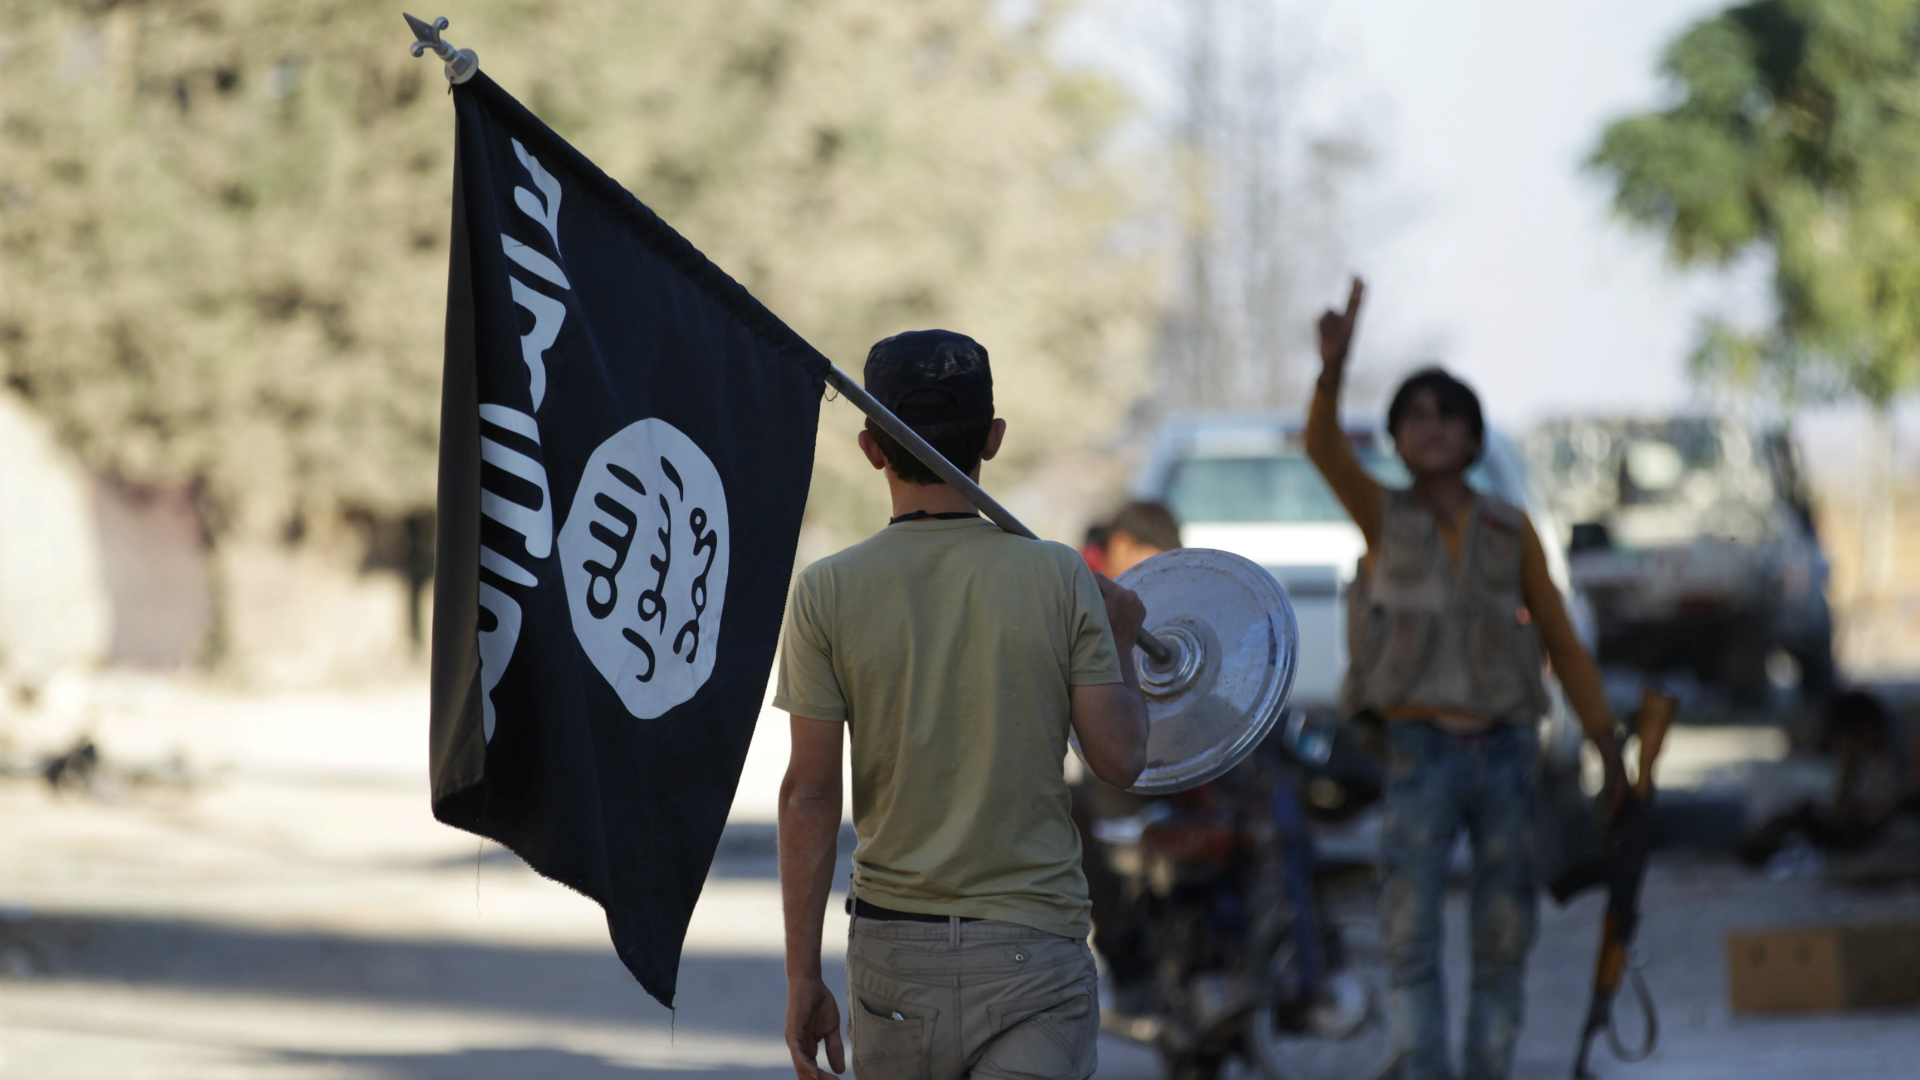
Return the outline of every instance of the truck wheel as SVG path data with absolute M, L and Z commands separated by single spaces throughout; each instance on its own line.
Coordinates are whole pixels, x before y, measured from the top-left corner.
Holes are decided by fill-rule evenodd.
M 1758 707 L 1766 704 L 1770 687 L 1766 670 L 1766 657 L 1771 645 L 1762 629 L 1748 625 L 1739 625 L 1729 631 L 1722 647 L 1720 670 L 1720 680 L 1727 690 L 1734 704 L 1743 707 Z
M 1836 675 L 1830 640 L 1818 646 L 1792 653 L 1801 670 L 1801 679 L 1799 689 L 1802 701 L 1811 704 L 1823 702 L 1835 693 Z
M 1177 1053 L 1162 1050 L 1162 1066 L 1167 1080 L 1218 1080 L 1226 1063 L 1225 1056 L 1215 1053 L 1199 1053 L 1191 1052 Z

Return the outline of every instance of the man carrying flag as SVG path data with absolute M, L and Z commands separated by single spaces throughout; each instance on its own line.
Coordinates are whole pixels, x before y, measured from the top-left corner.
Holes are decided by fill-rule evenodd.
M 439 37 L 441 27 L 408 17 L 417 43 L 446 60 L 458 124 L 441 437 L 430 763 L 435 817 L 509 846 L 536 870 L 600 902 L 619 956 L 651 995 L 672 1005 L 681 943 L 727 817 L 774 655 L 809 478 L 822 388 L 867 396 L 758 301 Z M 976 516 L 966 499 L 871 423 L 860 444 L 889 482 L 896 517 L 881 534 L 811 568 L 798 579 L 777 704 L 793 713 L 794 756 L 782 794 L 780 841 L 790 986 L 788 1038 L 801 1077 L 823 1076 L 812 1057 L 823 1037 L 836 1070 L 842 1066 L 837 1005 L 820 980 L 820 934 L 840 816 L 840 748 L 851 732 L 858 851 L 850 958 L 852 1039 L 862 1076 L 1089 1076 L 1099 1027 L 1086 886 L 1062 768 L 1070 727 L 1096 776 L 1126 787 L 1143 768 L 1147 722 L 1132 655 L 1145 613 L 1138 597 L 1091 573 L 1074 550 L 1003 531 Z M 866 385 L 953 464 L 972 474 L 1001 447 L 985 349 L 962 335 L 933 330 L 886 339 L 868 359 Z
M 823 1040 L 834 1072 L 845 1069 L 838 1008 L 821 975 L 821 937 L 840 821 L 842 741 L 851 741 L 855 849 L 848 965 L 847 1028 L 860 1078 L 1089 1077 L 1095 1068 L 1099 1014 L 1094 960 L 1087 947 L 1089 898 L 1062 765 L 1071 728 L 1094 774 L 1119 787 L 1131 785 L 1144 765 L 1147 723 L 1132 653 L 1146 611 L 1136 595 L 1091 572 L 1070 547 L 1016 536 L 979 517 L 967 500 L 870 421 L 859 446 L 888 483 L 894 516 L 880 533 L 803 571 L 793 589 L 775 706 L 791 713 L 792 757 L 781 791 L 779 840 L 789 988 L 786 1036 L 799 1080 L 826 1080 L 815 1055 Z M 1000 450 L 1006 423 L 994 418 L 987 350 L 964 335 L 935 330 L 900 334 L 874 345 L 864 370 L 866 389 L 971 478 Z

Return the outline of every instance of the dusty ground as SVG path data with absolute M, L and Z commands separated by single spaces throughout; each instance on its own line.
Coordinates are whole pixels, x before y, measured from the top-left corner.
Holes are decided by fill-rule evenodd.
M 108 782 L 95 794 L 54 795 L 30 777 L 0 783 L 0 1077 L 183 1080 L 388 1080 L 790 1075 L 779 1038 L 782 1003 L 777 886 L 765 822 L 782 747 L 772 726 L 749 766 L 727 851 L 715 869 L 689 939 L 677 1015 L 650 1002 L 612 957 L 596 908 L 498 852 L 430 820 L 424 786 L 424 696 L 415 689 L 316 698 L 238 699 L 148 687 L 96 697 L 86 711 L 110 760 L 167 762 L 142 783 Z M 1842 920 L 1920 919 L 1920 892 L 1841 894 L 1805 877 L 1773 882 L 1721 862 L 1672 855 L 1657 867 L 1647 893 L 1646 972 L 1665 1019 L 1664 1047 L 1639 1066 L 1598 1059 L 1601 1076 L 1655 1080 L 1914 1076 L 1920 1052 L 1920 1009 L 1855 1016 L 1734 1021 L 1727 1013 L 1722 937 L 1729 929 Z M 1530 977 L 1530 1016 L 1517 1075 L 1541 1080 L 1566 1076 L 1599 921 L 1597 897 L 1563 911 L 1547 907 Z M 1776 739 L 1719 733 L 1683 750 L 1674 763 L 1713 777 L 1716 759 L 1784 753 Z M 1156 1077 L 1152 1055 L 1119 1041 L 1103 1042 L 1101 1077 Z M 1465 981 L 1456 909 L 1452 974 Z M 15 718 L 18 741 L 52 729 Z

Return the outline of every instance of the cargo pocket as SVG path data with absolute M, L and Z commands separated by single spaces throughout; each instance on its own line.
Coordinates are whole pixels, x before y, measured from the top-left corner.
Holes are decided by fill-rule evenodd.
M 1396 588 L 1417 588 L 1424 584 L 1428 575 L 1428 565 L 1433 561 L 1432 550 L 1439 542 L 1428 512 L 1415 509 L 1403 512 L 1391 512 L 1384 514 L 1380 523 L 1379 568 L 1385 585 Z
M 1092 993 L 1078 989 L 1069 996 L 1053 996 L 990 1004 L 988 1011 L 994 1038 L 974 1069 L 976 1075 L 1019 1078 L 1068 1078 L 1078 1080 L 1091 1076 L 1097 1064 L 1098 1011 Z
M 1427 672 L 1438 640 L 1439 620 L 1427 611 L 1412 609 L 1387 609 L 1377 660 L 1366 675 L 1368 703 L 1384 708 L 1404 703 L 1405 696 Z
M 890 1002 L 855 991 L 851 1002 L 849 1030 L 855 1074 L 863 1080 L 927 1080 L 931 1072 L 927 1046 L 928 1034 L 935 1016 L 934 1011 Z

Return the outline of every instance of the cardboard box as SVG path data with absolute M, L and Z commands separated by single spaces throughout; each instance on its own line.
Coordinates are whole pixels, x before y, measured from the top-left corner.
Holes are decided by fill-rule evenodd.
M 1726 940 L 1731 1007 L 1734 1014 L 1804 1011 L 1836 1011 L 1920 1003 L 1920 924 L 1866 927 L 1811 927 L 1730 934 Z

